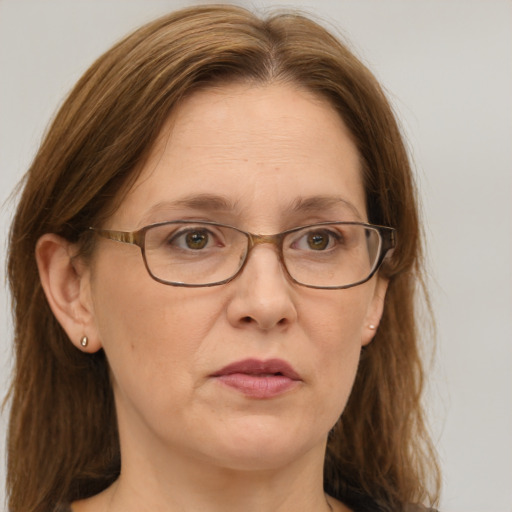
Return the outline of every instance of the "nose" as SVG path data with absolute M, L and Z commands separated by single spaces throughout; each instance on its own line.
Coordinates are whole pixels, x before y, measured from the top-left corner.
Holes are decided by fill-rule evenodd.
M 269 244 L 264 244 L 254 247 L 250 254 L 243 270 L 230 284 L 233 288 L 233 295 L 227 307 L 228 321 L 237 328 L 254 328 L 266 331 L 277 329 L 284 330 L 297 320 L 297 312 L 293 297 L 293 287 L 280 261 L 276 248 Z

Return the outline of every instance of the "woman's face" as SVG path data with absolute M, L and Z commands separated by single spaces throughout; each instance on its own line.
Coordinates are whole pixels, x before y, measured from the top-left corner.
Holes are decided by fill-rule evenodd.
M 98 238 L 97 251 L 84 277 L 83 293 L 91 315 L 87 333 L 93 346 L 103 346 L 110 364 L 124 458 L 143 453 L 156 459 L 171 454 L 227 468 L 274 468 L 312 453 L 323 453 L 327 435 L 343 411 L 353 383 L 362 346 L 370 341 L 374 331 L 368 326 L 379 322 L 385 286 L 377 277 L 358 287 L 342 290 L 307 289 L 291 282 L 280 264 L 275 247 L 265 243 L 254 248 L 242 273 L 229 284 L 203 288 L 183 288 L 164 285 L 149 277 L 138 247 Z M 327 102 L 297 87 L 276 84 L 263 86 L 233 85 L 194 93 L 173 112 L 138 180 L 105 228 L 131 231 L 153 223 L 180 219 L 215 221 L 260 234 L 270 234 L 321 221 L 368 221 L 358 153 L 342 121 Z M 286 376 L 268 375 L 280 371 Z

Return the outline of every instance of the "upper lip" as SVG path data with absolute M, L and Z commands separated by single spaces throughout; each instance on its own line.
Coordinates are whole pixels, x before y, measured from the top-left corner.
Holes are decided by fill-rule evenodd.
M 215 377 L 237 373 L 241 373 L 251 375 L 266 375 L 271 374 L 284 376 L 293 380 L 301 380 L 301 377 L 289 363 L 280 359 L 270 359 L 266 360 L 252 359 L 246 359 L 231 363 L 211 375 Z

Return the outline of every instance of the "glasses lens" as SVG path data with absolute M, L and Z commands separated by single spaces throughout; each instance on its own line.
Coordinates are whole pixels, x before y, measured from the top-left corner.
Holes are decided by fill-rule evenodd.
M 352 285 L 365 280 L 372 272 L 378 260 L 381 246 L 381 237 L 377 229 L 355 224 L 327 224 L 307 227 L 288 234 L 284 240 L 283 255 L 289 273 L 298 282 L 305 285 L 320 287 L 339 287 Z
M 193 285 L 204 285 L 220 282 L 231 278 L 240 268 L 244 261 L 248 246 L 246 235 L 236 229 L 224 226 L 196 223 L 169 223 L 151 227 L 146 231 L 144 251 L 148 268 L 152 275 L 158 279 L 171 283 Z

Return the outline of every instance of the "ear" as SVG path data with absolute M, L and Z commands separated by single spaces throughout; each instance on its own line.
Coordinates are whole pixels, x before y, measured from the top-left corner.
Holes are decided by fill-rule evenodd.
M 372 340 L 375 335 L 377 329 L 383 312 L 386 293 L 389 281 L 381 277 L 377 276 L 373 297 L 369 306 L 362 331 L 362 337 L 361 342 L 362 346 L 368 345 Z
M 38 241 L 36 245 L 36 259 L 42 286 L 51 309 L 56 318 L 67 334 L 73 344 L 79 349 L 86 352 L 95 352 L 101 348 L 96 326 L 90 291 L 90 270 L 85 264 L 73 260 L 74 247 L 71 243 L 61 237 L 54 234 L 45 234 Z M 85 335 L 88 339 L 85 347 L 80 343 Z

